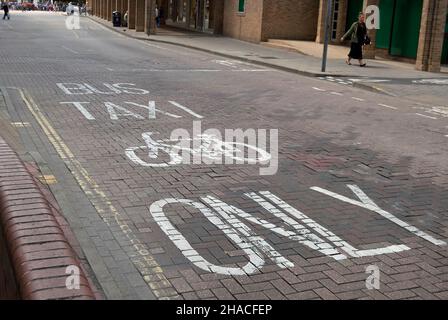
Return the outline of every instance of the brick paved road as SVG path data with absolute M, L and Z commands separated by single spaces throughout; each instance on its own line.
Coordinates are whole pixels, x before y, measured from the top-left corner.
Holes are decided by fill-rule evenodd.
M 444 108 L 418 104 L 360 90 L 323 80 L 307 78 L 245 64 L 173 46 L 141 42 L 118 35 L 87 19 L 81 19 L 82 30 L 65 30 L 64 15 L 37 13 L 14 13 L 11 20 L 0 24 L 0 86 L 4 87 L 10 100 L 8 111 L 12 121 L 30 124 L 18 128 L 29 156 L 38 155 L 57 182 L 51 188 L 74 232 L 106 297 L 132 299 L 420 299 L 448 297 L 448 253 L 446 249 L 448 194 L 447 161 L 448 123 Z M 125 153 L 126 149 L 146 145 L 141 133 L 154 132 L 157 139 L 168 139 L 174 129 L 183 128 L 191 132 L 194 121 L 200 121 L 203 129 L 279 129 L 279 168 L 275 175 L 259 175 L 260 165 L 236 164 L 231 165 L 201 164 L 146 167 L 130 160 Z M 367 269 L 370 265 L 380 267 L 380 289 L 366 289 Z M 145 163 L 152 162 L 143 148 L 134 152 Z M 169 161 L 167 155 L 161 152 L 159 160 Z M 159 110 L 151 113 L 151 100 Z

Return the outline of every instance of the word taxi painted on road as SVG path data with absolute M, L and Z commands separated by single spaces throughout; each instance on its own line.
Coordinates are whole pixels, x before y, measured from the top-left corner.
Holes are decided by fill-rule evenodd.
M 156 119 L 157 114 L 163 115 L 175 119 L 183 118 L 182 113 L 187 114 L 192 117 L 200 120 L 204 117 L 189 108 L 175 101 L 168 101 L 164 108 L 171 111 L 162 110 L 152 99 L 146 103 L 128 101 L 124 101 L 120 103 L 109 101 L 102 102 L 103 105 L 111 120 L 118 120 L 121 118 L 130 118 L 139 120 L 150 119 Z M 114 96 L 119 95 L 142 96 L 150 94 L 149 90 L 138 88 L 132 83 L 103 83 L 101 87 L 86 83 L 56 83 L 57 87 L 67 95 L 72 96 L 86 96 L 93 95 Z M 88 101 L 71 100 L 60 102 L 61 105 L 66 105 L 74 107 L 77 110 L 88 120 L 96 120 L 96 118 L 89 109 L 92 103 Z M 179 114 L 175 113 L 176 109 Z

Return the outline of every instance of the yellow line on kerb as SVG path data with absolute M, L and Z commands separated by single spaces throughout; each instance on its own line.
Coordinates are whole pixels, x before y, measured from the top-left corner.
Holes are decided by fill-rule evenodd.
M 152 290 L 156 297 L 160 299 L 173 298 L 177 297 L 178 295 L 164 274 L 162 269 L 154 259 L 145 245 L 134 234 L 128 224 L 124 221 L 122 216 L 114 206 L 106 195 L 99 187 L 95 180 L 91 177 L 87 171 L 75 157 L 71 151 L 56 131 L 31 97 L 25 89 L 18 89 L 22 99 L 32 114 L 59 155 L 64 161 L 70 170 L 80 186 L 94 206 L 100 216 L 107 225 L 114 223 L 118 225 L 134 249 L 136 253 L 128 256 L 134 265 L 142 275 L 144 280 Z

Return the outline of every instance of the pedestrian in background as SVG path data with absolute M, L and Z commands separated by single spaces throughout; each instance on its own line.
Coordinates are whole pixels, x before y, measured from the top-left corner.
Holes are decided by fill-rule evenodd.
M 123 27 L 127 27 L 128 25 L 128 11 L 126 11 L 123 18 Z
M 5 20 L 7 17 L 9 21 L 10 20 L 9 9 L 9 7 L 7 3 L 5 1 L 2 6 L 2 8 L 4 12 L 3 20 Z
M 346 61 L 347 65 L 351 65 L 351 59 L 358 59 L 360 67 L 365 67 L 366 63 L 363 60 L 363 45 L 370 44 L 370 40 L 367 34 L 367 28 L 365 22 L 365 17 L 364 13 L 360 12 L 357 22 L 353 23 L 351 27 L 347 32 L 340 40 L 343 41 L 349 39 L 351 40 L 351 49 L 348 55 L 348 59 Z
M 162 24 L 164 24 L 164 10 L 162 5 L 159 10 L 159 27 Z
M 159 27 L 160 27 L 160 17 L 159 10 L 157 4 L 156 5 L 155 10 L 155 14 L 156 26 Z

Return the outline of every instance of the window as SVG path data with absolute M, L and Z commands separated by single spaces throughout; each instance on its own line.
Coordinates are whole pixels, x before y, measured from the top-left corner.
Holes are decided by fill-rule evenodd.
M 334 2 L 333 9 L 332 21 L 331 32 L 331 39 L 333 40 L 337 40 L 338 19 L 339 15 L 339 0 L 335 0 Z
M 245 11 L 245 0 L 239 0 L 238 3 L 238 13 L 244 13 Z

